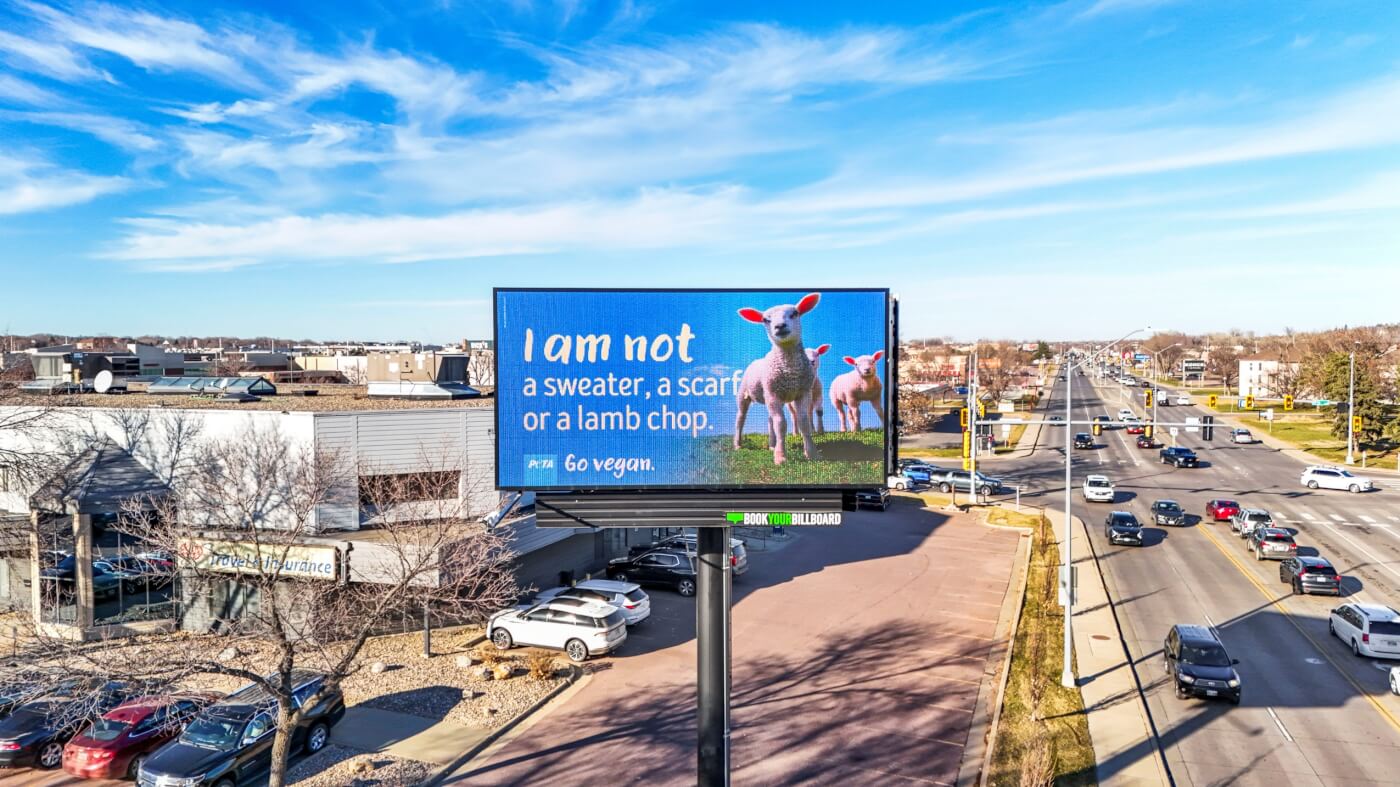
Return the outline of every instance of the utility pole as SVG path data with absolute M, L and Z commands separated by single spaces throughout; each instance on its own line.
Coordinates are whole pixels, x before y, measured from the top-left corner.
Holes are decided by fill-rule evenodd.
M 1349 405 L 1347 417 L 1347 445 L 1346 464 L 1351 465 L 1355 463 L 1353 451 L 1354 440 L 1355 392 L 1355 349 L 1349 355 Z
M 969 496 L 974 504 L 980 502 L 977 493 L 976 475 L 977 471 L 977 448 L 979 436 L 977 423 L 978 385 L 978 357 L 975 347 L 970 358 L 972 364 L 969 376 L 969 427 L 971 434 L 971 440 L 969 470 Z
M 1073 594 L 1072 574 L 1073 570 L 1071 515 L 1072 459 L 1072 376 L 1073 368 L 1066 353 L 1065 362 L 1065 461 L 1064 521 L 1062 581 L 1066 586 L 1066 602 L 1064 606 L 1064 622 L 1063 665 L 1061 683 L 1064 688 L 1075 688 L 1076 680 L 1073 671 L 1073 640 L 1072 636 Z

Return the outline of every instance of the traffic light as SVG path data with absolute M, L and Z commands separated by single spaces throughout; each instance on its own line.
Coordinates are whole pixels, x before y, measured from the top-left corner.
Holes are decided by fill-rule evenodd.
M 971 471 L 971 459 L 968 457 L 964 457 L 962 460 L 962 469 L 965 471 Z
M 1149 409 L 1153 407 L 1153 401 L 1154 391 L 1150 389 L 1144 392 L 1145 400 L 1145 408 Z
M 1202 416 L 1202 436 L 1205 441 L 1213 441 L 1213 429 L 1214 417 L 1210 415 Z
M 1208 403 L 1211 408 L 1216 408 L 1218 400 L 1218 396 L 1213 394 L 1208 397 Z
M 1283 398 L 1283 402 L 1284 410 L 1289 411 L 1293 410 L 1294 404 L 1294 399 L 1292 395 L 1285 394 Z
M 1246 406 L 1245 404 L 1246 409 L 1254 409 L 1254 397 L 1252 394 L 1246 396 Z
M 960 409 L 960 422 L 961 428 L 965 431 L 969 428 L 969 409 L 964 407 Z
M 1092 431 L 1093 435 L 1098 436 L 1102 435 L 1102 421 L 1095 420 L 1092 425 Z
M 985 402 L 979 401 L 977 404 L 978 419 L 985 419 L 986 415 L 986 406 Z
M 1353 415 L 1351 418 L 1352 428 L 1353 432 L 1360 432 L 1363 427 L 1363 417 L 1359 415 Z
M 968 431 L 962 432 L 962 455 L 965 459 L 971 457 L 972 439 L 972 434 Z
M 1144 436 L 1150 440 L 1153 438 L 1154 429 L 1154 425 L 1150 424 L 1144 425 Z

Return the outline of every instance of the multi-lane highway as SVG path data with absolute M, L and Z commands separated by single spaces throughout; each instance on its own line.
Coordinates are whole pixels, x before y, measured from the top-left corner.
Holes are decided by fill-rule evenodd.
M 1156 450 L 1136 448 L 1135 437 L 1118 428 L 1103 431 L 1096 449 L 1071 451 L 1074 513 L 1086 521 L 1174 779 L 1179 784 L 1332 785 L 1354 783 L 1400 783 L 1400 698 L 1388 693 L 1388 664 L 1357 657 L 1328 633 L 1327 614 L 1340 600 L 1330 596 L 1292 596 L 1278 577 L 1278 562 L 1258 561 L 1226 524 L 1199 520 L 1207 500 L 1221 496 L 1270 511 L 1279 524 L 1295 531 L 1301 554 L 1322 554 L 1344 574 L 1347 599 L 1400 605 L 1400 484 L 1378 479 L 1380 491 L 1357 495 L 1335 491 L 1311 491 L 1298 484 L 1303 464 L 1266 445 L 1232 445 L 1227 430 L 1217 427 L 1214 442 L 1203 442 L 1200 434 L 1180 434 L 1179 443 L 1198 451 L 1203 467 L 1176 469 L 1159 463 Z M 1239 664 L 1244 689 L 1242 705 L 1177 699 L 1163 668 L 1161 641 L 1175 622 L 1212 625 Z M 1063 505 L 1063 435 L 1058 427 L 1042 433 L 1041 447 L 1029 458 L 988 469 L 1027 490 L 1022 497 L 1057 508 Z M 1074 420 L 1112 414 L 1141 399 L 1122 401 L 1118 383 L 1073 374 L 1055 387 L 1046 414 L 1063 414 L 1065 385 L 1072 386 Z M 1112 510 L 1131 510 L 1146 526 L 1145 547 L 1109 546 L 1103 536 L 1103 519 Z M 1161 497 L 1177 500 L 1194 517 L 1187 528 L 1162 528 L 1150 525 L 1149 506 Z M 1084 503 L 1077 487 L 1089 473 L 1105 473 L 1118 485 L 1115 503 Z M 1159 407 L 1158 421 L 1204 415 L 1197 407 Z M 1088 426 L 1070 426 L 1068 431 L 1089 431 Z

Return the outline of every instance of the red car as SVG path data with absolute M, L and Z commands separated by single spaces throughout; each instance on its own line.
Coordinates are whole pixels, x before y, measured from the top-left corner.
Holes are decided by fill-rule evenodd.
M 68 742 L 63 751 L 62 766 L 67 773 L 82 778 L 134 778 L 146 756 L 180 734 L 185 724 L 200 711 L 219 699 L 221 695 L 213 693 L 186 694 L 142 697 L 123 704 L 106 713 Z
M 1136 434 L 1140 435 L 1145 433 L 1145 428 L 1143 424 L 1137 423 L 1131 423 L 1126 428 L 1126 433 L 1131 434 Z
M 1240 508 L 1236 501 L 1225 499 L 1215 499 L 1210 501 L 1205 505 L 1206 516 L 1210 518 L 1214 521 L 1226 521 L 1239 512 Z

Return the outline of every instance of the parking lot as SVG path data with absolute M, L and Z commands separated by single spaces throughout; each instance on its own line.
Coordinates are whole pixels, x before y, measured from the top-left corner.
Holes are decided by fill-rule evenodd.
M 802 529 L 794 542 L 773 553 L 750 551 L 751 570 L 735 582 L 733 617 L 733 778 L 736 783 L 954 783 L 998 618 L 1008 586 L 1018 534 L 979 525 L 973 516 L 924 509 L 914 498 L 903 497 L 886 512 L 848 514 L 844 527 Z M 652 618 L 634 628 L 620 656 L 589 663 L 591 676 L 532 721 L 456 773 L 452 784 L 612 783 L 693 784 L 696 776 L 694 601 L 660 589 L 652 591 Z

